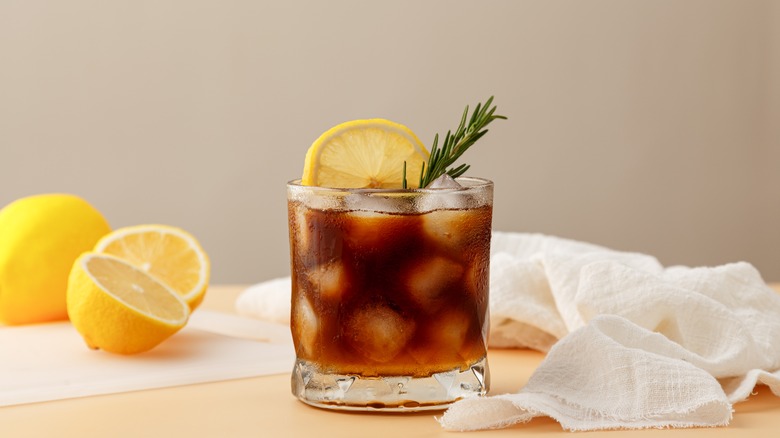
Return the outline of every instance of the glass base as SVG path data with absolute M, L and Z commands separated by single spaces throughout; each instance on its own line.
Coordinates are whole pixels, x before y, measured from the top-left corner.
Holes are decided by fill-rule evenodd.
M 362 377 L 357 375 L 323 374 L 312 363 L 297 359 L 292 374 L 292 393 L 303 402 L 316 407 L 339 410 L 395 412 L 412 412 L 430 410 L 441 410 L 460 399 L 487 394 L 489 387 L 489 372 L 486 356 L 463 371 L 458 369 L 437 373 L 427 377 L 392 376 L 376 377 Z

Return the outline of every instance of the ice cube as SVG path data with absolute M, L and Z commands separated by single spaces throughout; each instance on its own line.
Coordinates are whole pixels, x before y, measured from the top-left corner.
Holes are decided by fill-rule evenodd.
M 410 200 L 408 200 L 409 197 L 402 194 L 355 193 L 347 195 L 345 202 L 346 209 L 351 210 L 396 214 L 400 214 L 409 209 Z
M 353 211 L 348 214 L 348 221 L 345 225 L 346 232 L 343 237 L 346 245 L 361 251 L 379 250 L 394 242 L 393 238 L 388 236 L 403 236 L 408 235 L 407 229 L 418 221 L 419 216 L 406 216 L 364 211 Z
M 445 173 L 440 176 L 430 183 L 426 188 L 431 189 L 458 189 L 462 188 L 461 184 L 460 184 L 448 174 Z
M 310 357 L 315 353 L 315 348 L 317 344 L 317 335 L 319 331 L 319 321 L 311 305 L 305 296 L 300 295 L 293 306 L 293 311 L 291 321 L 291 325 L 294 338 L 297 340 L 296 344 L 301 351 L 298 352 L 299 356 Z
M 436 210 L 421 216 L 422 223 L 422 227 L 426 237 L 447 251 L 462 251 L 464 241 L 467 236 L 466 230 L 470 216 L 470 212 L 465 210 Z
M 433 316 L 419 335 L 425 340 L 424 344 L 417 342 L 415 348 L 411 349 L 410 354 L 422 366 L 434 364 L 441 366 L 453 367 L 460 363 L 463 356 L 461 351 L 466 341 L 472 318 L 463 312 L 458 310 L 445 309 Z
M 468 332 L 471 318 L 467 315 L 460 311 L 447 309 L 435 318 L 436 324 L 429 324 L 426 335 L 434 344 L 441 347 L 446 346 L 454 350 L 459 350 L 464 343 Z
M 491 214 L 481 209 L 474 210 L 439 210 L 421 215 L 422 227 L 426 237 L 437 244 L 444 252 L 461 252 L 473 244 L 490 245 Z
M 416 201 L 418 211 L 425 212 L 446 209 L 454 209 L 463 208 L 470 198 L 470 194 L 460 189 L 464 188 L 460 184 L 449 176 L 445 174 L 441 176 L 429 184 L 426 188 L 431 190 L 418 198 Z
M 471 364 L 486 355 L 487 343 L 484 331 L 488 326 L 482 323 L 488 319 L 483 320 L 474 313 L 468 311 L 447 309 L 446 313 L 442 311 L 436 318 L 437 324 L 428 326 L 427 338 L 439 349 L 446 347 L 454 353 L 454 358 L 460 358 Z M 478 327 L 480 331 L 476 331 Z
M 447 299 L 446 293 L 447 289 L 460 280 L 464 272 L 464 268 L 458 263 L 448 258 L 441 256 L 430 258 L 415 260 L 407 267 L 405 275 L 405 284 L 407 292 L 412 300 L 420 307 L 429 312 L 435 312 Z
M 343 292 L 346 287 L 346 278 L 343 264 L 339 261 L 333 261 L 323 265 L 317 266 L 308 273 L 308 279 L 311 284 L 310 290 L 316 291 L 320 297 L 330 300 L 339 300 L 342 296 Z
M 406 319 L 385 304 L 373 304 L 350 315 L 346 323 L 346 331 L 345 336 L 354 349 L 365 357 L 375 362 L 384 363 L 389 361 L 399 354 L 413 335 L 415 330 L 414 321 Z

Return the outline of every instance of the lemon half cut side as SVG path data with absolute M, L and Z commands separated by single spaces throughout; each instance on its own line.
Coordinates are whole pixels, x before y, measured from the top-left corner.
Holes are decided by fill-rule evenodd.
M 189 306 L 177 293 L 140 269 L 114 256 L 89 252 L 83 254 L 75 261 L 69 277 L 67 296 L 67 307 L 70 320 L 90 348 L 121 354 L 134 354 L 150 350 L 185 326 L 190 314 Z
M 117 229 L 100 239 L 95 246 L 94 252 L 109 254 L 123 259 L 154 277 L 176 291 L 193 310 L 202 302 L 207 288 L 210 274 L 210 263 L 206 253 L 193 235 L 179 228 L 163 225 L 139 225 Z
M 400 124 L 383 119 L 351 120 L 338 125 L 325 132 L 311 145 L 306 154 L 301 184 L 305 185 L 338 188 L 373 188 L 398 189 L 402 188 L 404 160 L 406 161 L 408 188 L 417 187 L 422 166 L 428 160 L 429 152 L 415 134 L 408 128 Z

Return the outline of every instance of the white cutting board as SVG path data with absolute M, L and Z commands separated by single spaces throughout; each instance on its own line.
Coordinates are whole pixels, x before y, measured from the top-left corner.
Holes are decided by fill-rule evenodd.
M 261 342 L 216 334 L 194 328 L 201 321 L 194 318 L 188 326 L 149 352 L 130 356 L 124 356 L 88 349 L 80 336 L 69 322 L 64 322 L 8 327 L 0 326 L 0 406 L 4 406 L 70 398 L 250 377 L 291 372 L 294 360 L 294 352 L 291 341 L 284 339 L 279 343 Z M 204 312 L 202 316 L 217 316 L 220 322 L 238 317 Z M 253 321 L 240 321 L 244 326 L 251 325 Z

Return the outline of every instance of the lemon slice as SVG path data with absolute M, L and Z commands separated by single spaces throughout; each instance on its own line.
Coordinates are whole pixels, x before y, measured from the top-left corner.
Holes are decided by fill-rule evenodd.
M 90 348 L 122 354 L 133 354 L 150 350 L 182 328 L 187 322 L 190 312 L 189 307 L 176 292 L 135 266 L 113 256 L 88 252 L 83 254 L 75 261 L 68 280 L 67 299 L 68 314 L 73 325 L 82 336 Z
M 100 239 L 95 246 L 94 252 L 114 255 L 145 271 L 177 292 L 193 311 L 202 302 L 208 285 L 210 270 L 209 259 L 197 240 L 189 233 L 181 229 L 163 225 L 140 225 L 117 229 Z
M 311 146 L 306 155 L 302 180 L 302 185 L 342 188 L 402 188 L 404 160 L 407 164 L 407 179 L 409 189 L 417 186 L 422 165 L 428 158 L 429 152 L 411 130 L 404 126 L 384 119 L 371 119 L 367 120 L 356 120 L 340 124 L 323 133 Z

